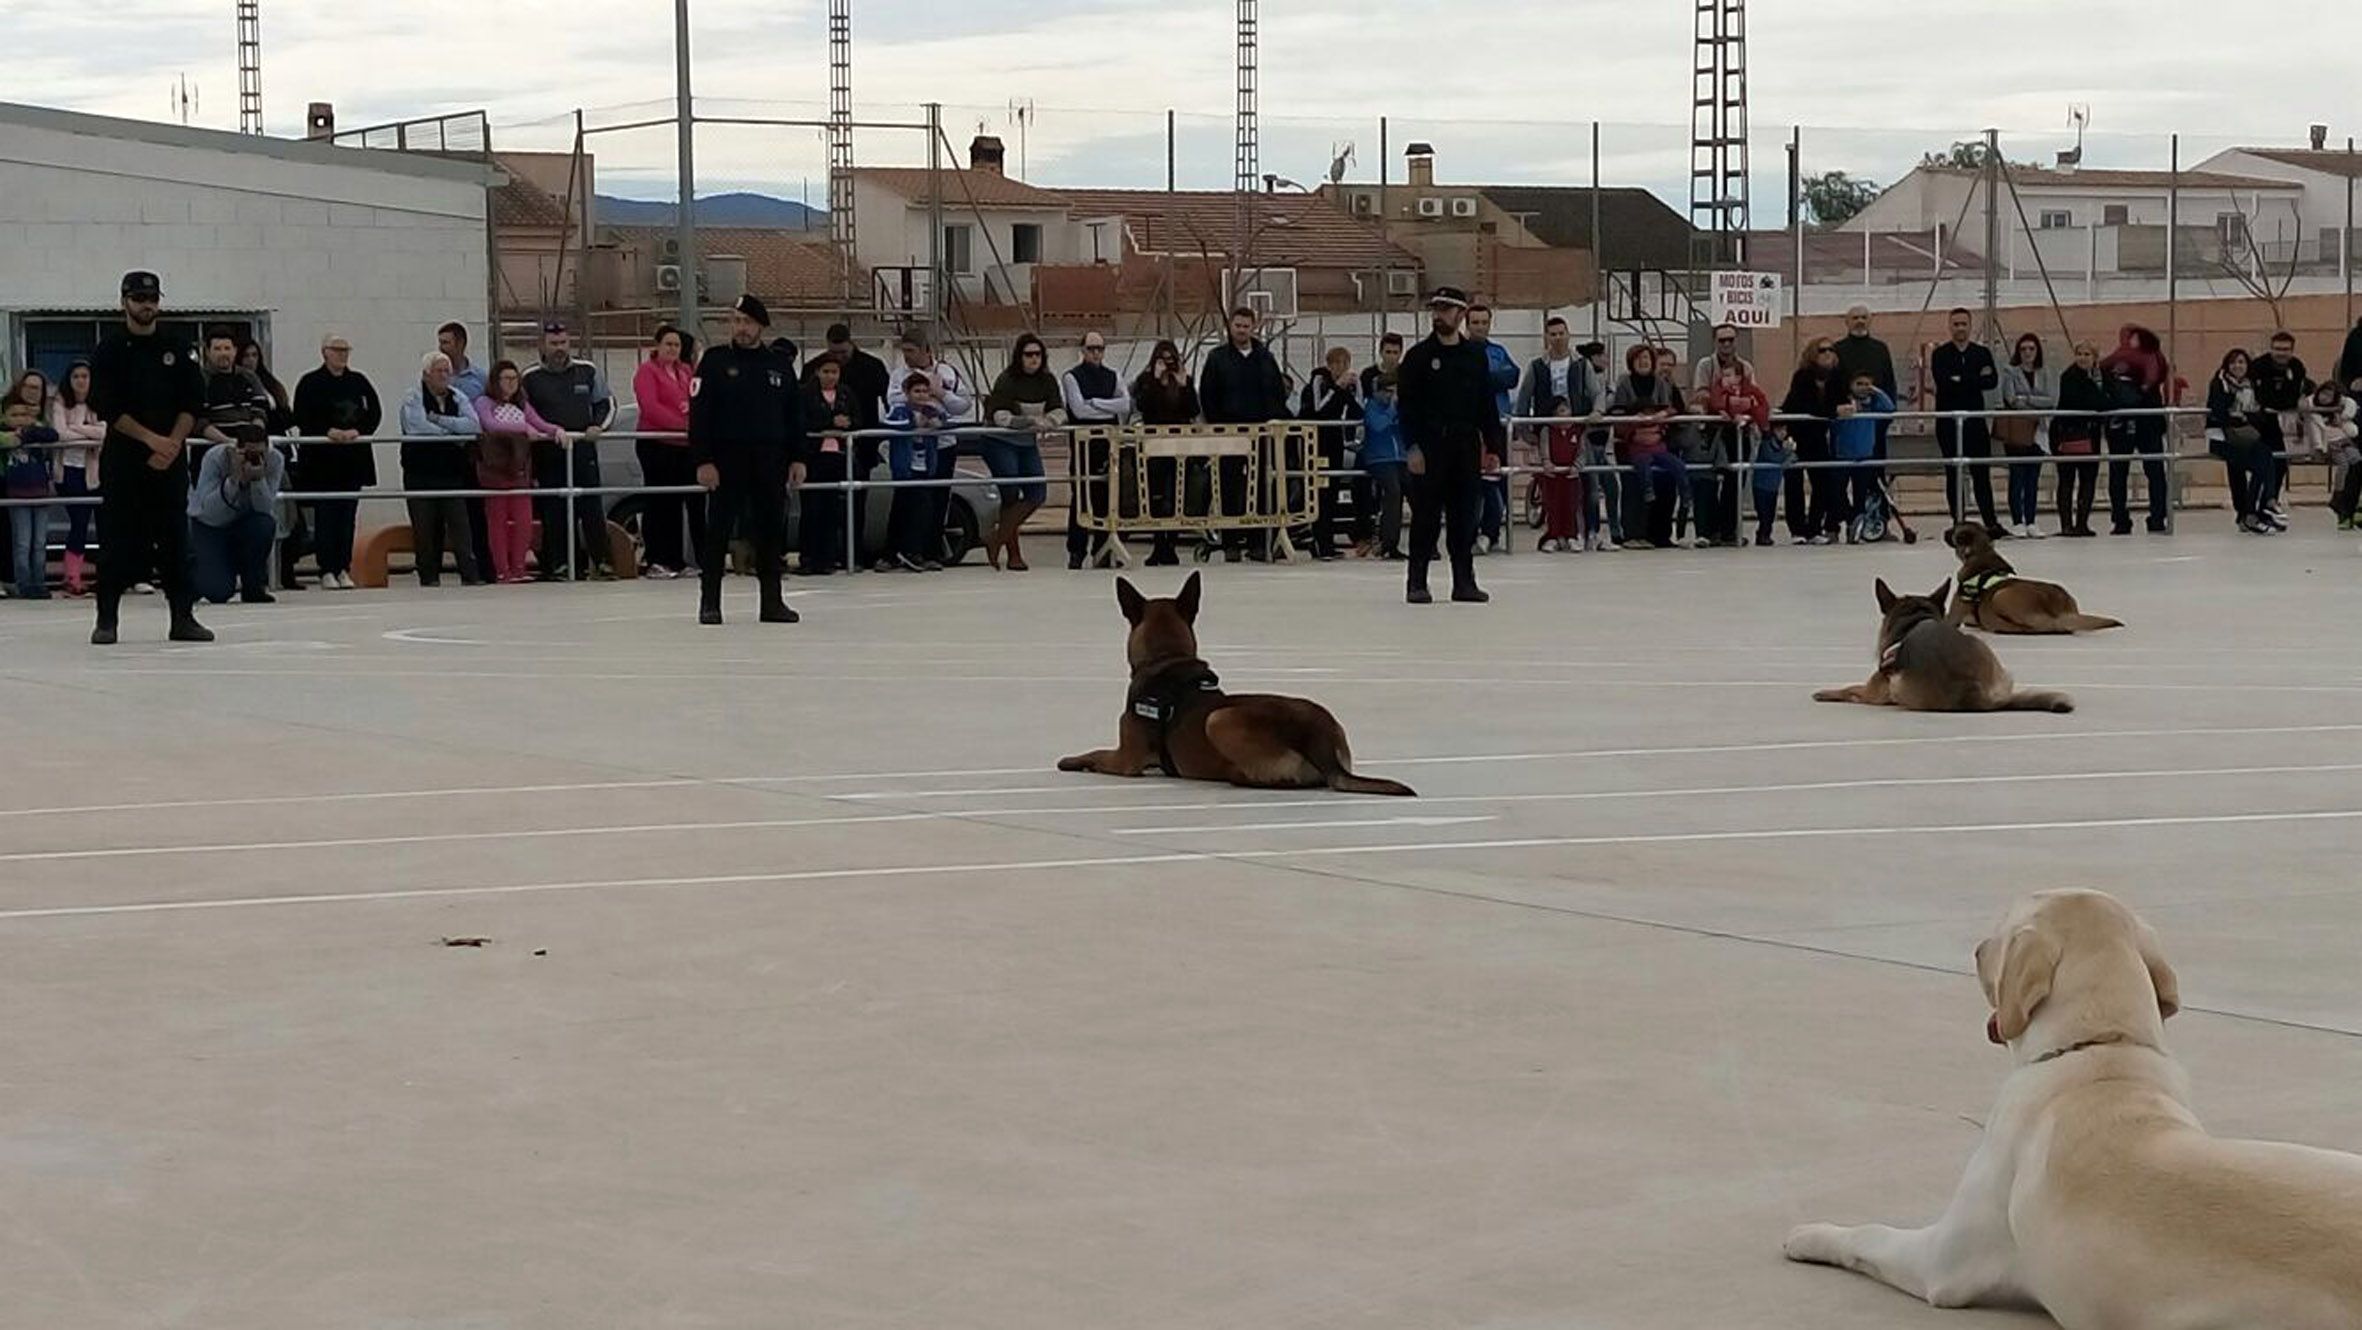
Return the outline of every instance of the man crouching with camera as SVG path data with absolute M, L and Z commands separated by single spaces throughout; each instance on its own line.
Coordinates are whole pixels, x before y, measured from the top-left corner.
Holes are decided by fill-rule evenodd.
M 245 603 L 271 603 L 276 599 L 267 588 L 270 557 L 276 532 L 275 506 L 285 475 L 285 459 L 258 435 L 235 437 L 230 445 L 207 449 L 188 500 L 194 593 L 212 605 L 228 602 L 234 590 Z

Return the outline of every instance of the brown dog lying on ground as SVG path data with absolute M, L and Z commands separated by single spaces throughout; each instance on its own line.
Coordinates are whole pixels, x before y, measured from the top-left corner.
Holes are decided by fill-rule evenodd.
M 1995 547 L 1989 531 L 1978 523 L 1961 523 L 1946 535 L 1960 562 L 1957 590 L 1949 622 L 1999 634 L 2062 634 L 2122 627 L 2120 620 L 2082 613 L 2071 593 L 2057 584 L 2021 577 Z
M 1200 575 L 1192 573 L 1177 598 L 1148 600 L 1126 579 L 1117 579 L 1117 600 L 1132 628 L 1126 649 L 1132 675 L 1116 747 L 1061 758 L 1058 769 L 1138 778 L 1152 763 L 1171 776 L 1260 788 L 1325 787 L 1351 793 L 1409 796 L 1416 792 L 1399 782 L 1353 775 L 1347 738 L 1335 717 L 1315 701 L 1274 695 L 1222 693 L 1217 677 L 1199 656 L 1194 626 L 1202 591 Z
M 2191 1111 L 2188 1075 L 2164 1045 L 2164 1023 L 2180 1009 L 2178 980 L 2153 931 L 2117 899 L 2096 891 L 2052 891 L 2023 899 L 1975 953 L 1977 975 L 1991 1007 L 1986 1036 L 2009 1047 L 2013 1064 L 1947 1210 L 1927 1228 L 1804 1224 L 1785 1241 L 1789 1259 L 1849 1268 L 1941 1307 L 2039 1305 L 2068 1330 L 2349 1330 L 2362 1325 L 2362 1156 L 2298 1145 L 2214 1137 Z
M 2074 710 L 2070 696 L 2054 691 L 2017 691 L 2010 675 L 1990 649 L 1945 620 L 1949 580 L 1928 597 L 1897 596 L 1882 579 L 1877 581 L 1876 594 L 1883 618 L 1878 640 L 1878 669 L 1866 683 L 1815 692 L 1815 701 L 1889 705 L 1920 711 L 1959 711 L 2038 710 L 2064 713 Z

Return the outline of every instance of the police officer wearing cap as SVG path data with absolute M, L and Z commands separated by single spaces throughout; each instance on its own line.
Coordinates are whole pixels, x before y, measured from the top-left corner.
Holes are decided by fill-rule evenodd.
M 750 294 L 741 296 L 732 309 L 730 342 L 709 348 L 700 359 L 691 386 L 689 442 L 699 484 L 710 493 L 706 548 L 703 552 L 700 624 L 722 624 L 721 592 L 731 534 L 743 524 L 754 545 L 761 596 L 761 622 L 794 624 L 799 616 L 785 603 L 781 589 L 784 555 L 785 495 L 803 483 L 805 434 L 799 386 L 790 366 L 763 338 L 771 320 L 763 303 Z
M 93 645 L 112 645 L 117 639 L 118 612 L 122 595 L 138 582 L 152 579 L 164 593 L 171 617 L 169 636 L 175 642 L 211 642 L 215 636 L 193 616 L 189 570 L 187 510 L 190 482 L 185 444 L 205 406 L 205 382 L 193 349 L 170 339 L 159 330 L 160 282 L 153 272 L 126 273 L 120 287 L 125 327 L 102 342 L 92 356 L 91 406 L 107 430 L 102 447 L 102 542 Z
M 1506 441 L 1486 351 L 1461 331 L 1469 300 L 1457 287 L 1438 287 L 1430 299 L 1433 332 L 1406 354 L 1398 374 L 1398 389 L 1410 474 L 1413 518 L 1407 592 L 1409 604 L 1431 604 L 1428 575 L 1440 528 L 1447 529 L 1454 601 L 1481 603 L 1490 599 L 1475 581 L 1473 553 L 1485 474 L 1498 470 Z

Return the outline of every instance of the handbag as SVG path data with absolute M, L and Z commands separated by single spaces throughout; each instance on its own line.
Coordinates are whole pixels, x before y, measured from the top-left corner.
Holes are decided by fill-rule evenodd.
M 2037 418 L 2028 416 L 2006 416 L 1995 419 L 1992 423 L 1991 435 L 2009 452 L 2022 455 L 2038 452 L 2037 441 L 2040 423 Z

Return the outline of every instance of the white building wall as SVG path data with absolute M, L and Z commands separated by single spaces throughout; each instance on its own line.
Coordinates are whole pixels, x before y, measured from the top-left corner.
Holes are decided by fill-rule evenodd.
M 88 133 L 0 118 L 0 314 L 113 309 L 125 270 L 154 269 L 163 282 L 167 309 L 251 311 L 266 315 L 269 361 L 286 383 L 317 362 L 317 345 L 330 332 L 354 342 L 354 365 L 391 397 L 415 377 L 419 355 L 433 348 L 435 327 L 453 319 L 469 324 L 478 345 L 486 342 L 488 266 L 484 179 L 457 164 L 434 163 L 434 173 L 392 170 L 392 153 L 287 144 L 308 158 L 351 158 L 350 164 L 300 160 L 241 147 L 239 136 L 143 125 L 156 139 L 98 131 L 122 123 L 75 115 L 46 118 L 92 126 Z

